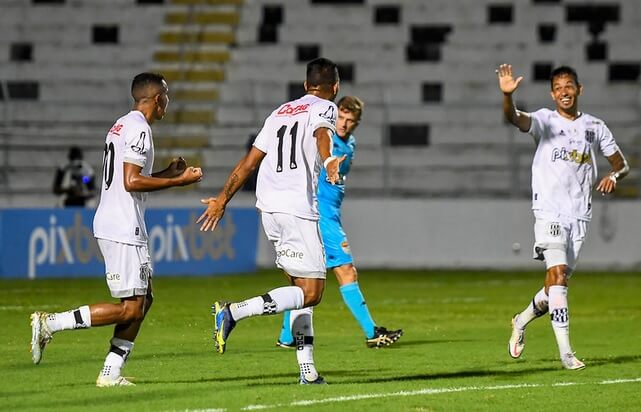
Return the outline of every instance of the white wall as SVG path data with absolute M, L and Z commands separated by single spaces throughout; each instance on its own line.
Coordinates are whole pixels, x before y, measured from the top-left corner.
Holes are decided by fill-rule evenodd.
M 528 200 L 484 200 L 462 199 L 433 200 L 371 199 L 350 199 L 348 194 L 343 212 L 343 223 L 349 238 L 357 267 L 364 268 L 525 268 L 535 269 L 544 267 L 542 262 L 532 260 L 533 230 L 533 218 Z M 606 268 L 619 269 L 641 269 L 641 208 L 638 202 L 606 200 L 595 195 L 594 217 L 579 262 L 578 270 Z M 274 267 L 273 250 L 263 234 L 259 239 L 258 264 L 263 267 Z M 520 249 L 513 249 L 514 244 L 520 244 Z

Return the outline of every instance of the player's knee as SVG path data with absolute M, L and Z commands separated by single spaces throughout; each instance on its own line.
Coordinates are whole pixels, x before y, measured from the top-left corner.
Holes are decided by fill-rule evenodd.
M 126 323 L 124 324 L 140 321 L 144 318 L 144 313 L 142 305 L 134 303 L 129 304 L 126 302 L 121 304 L 121 323 Z
M 546 275 L 546 283 L 548 286 L 555 285 L 561 285 L 565 286 L 567 284 L 567 280 L 568 266 L 566 265 L 559 265 L 551 267 L 547 270 Z
M 315 290 L 311 291 L 306 291 L 304 297 L 304 307 L 314 306 L 320 303 L 322 299 L 322 290 Z

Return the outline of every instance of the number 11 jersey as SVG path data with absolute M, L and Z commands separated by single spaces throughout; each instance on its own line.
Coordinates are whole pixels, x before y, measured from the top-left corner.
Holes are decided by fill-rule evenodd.
M 304 219 L 319 220 L 316 194 L 320 169 L 322 165 L 318 152 L 316 140 L 313 134 L 319 128 L 328 128 L 333 134 L 336 125 L 337 107 L 333 102 L 308 94 L 299 99 L 285 103 L 272 112 L 266 120 L 253 145 L 266 154 L 260 166 L 256 186 L 257 208 L 263 212 L 274 213 L 287 213 Z

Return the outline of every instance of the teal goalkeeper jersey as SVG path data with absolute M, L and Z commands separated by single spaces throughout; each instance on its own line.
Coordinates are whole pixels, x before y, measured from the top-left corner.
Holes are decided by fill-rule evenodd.
M 319 178 L 318 197 L 319 207 L 331 207 L 340 209 L 344 197 L 346 178 L 349 173 L 354 155 L 356 143 L 354 136 L 350 135 L 346 141 L 342 140 L 336 133 L 332 137 L 333 144 L 332 155 L 339 158 L 346 154 L 345 160 L 341 163 L 339 171 L 339 181 L 333 185 L 327 181 L 326 169 L 322 168 Z

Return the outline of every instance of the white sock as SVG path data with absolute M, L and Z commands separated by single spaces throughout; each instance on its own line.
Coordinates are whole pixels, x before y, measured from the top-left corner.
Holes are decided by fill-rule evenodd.
M 535 319 L 542 316 L 548 312 L 548 296 L 545 292 L 545 288 L 544 287 L 537 292 L 533 299 L 523 312 L 519 313 L 519 314 L 515 322 L 515 326 L 520 329 L 525 329 L 526 325 Z
M 567 294 L 567 287 L 555 285 L 549 287 L 549 307 L 551 322 L 561 356 L 568 353 L 572 353 L 569 338 L 569 318 Z
M 304 294 L 301 288 L 297 286 L 288 286 L 274 289 L 261 296 L 251 298 L 241 302 L 231 304 L 230 309 L 233 319 L 236 321 L 252 316 L 261 315 L 269 315 L 283 312 L 287 310 L 301 309 L 304 302 Z
M 75 309 L 64 312 L 49 314 L 46 320 L 46 323 L 51 333 L 63 330 L 87 328 L 91 327 L 91 319 L 89 307 L 85 305 Z
M 122 369 L 133 348 L 134 343 L 120 338 L 113 337 L 111 340 L 111 346 L 106 358 L 102 369 L 99 376 L 108 377 L 114 379 L 119 377 Z
M 291 328 L 296 346 L 296 351 L 297 359 L 302 376 L 308 381 L 315 381 L 319 375 L 315 367 L 313 356 L 313 341 L 314 337 L 313 324 L 313 307 L 309 307 L 290 311 Z

